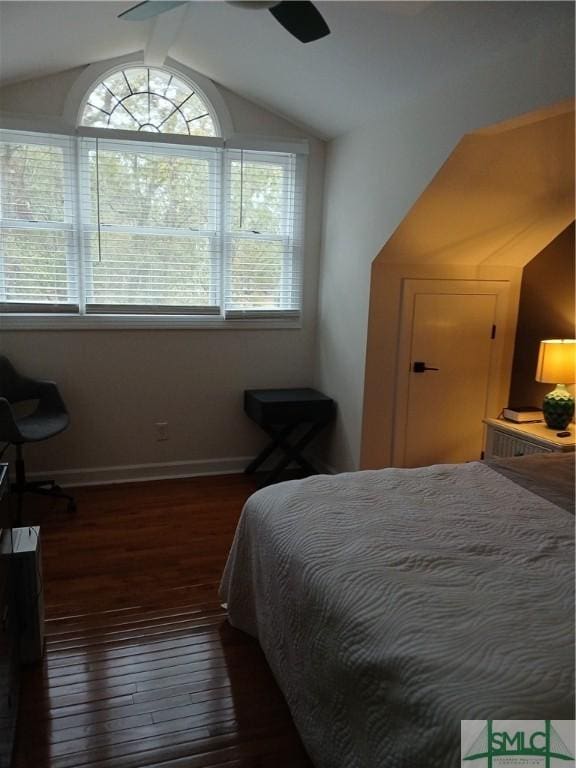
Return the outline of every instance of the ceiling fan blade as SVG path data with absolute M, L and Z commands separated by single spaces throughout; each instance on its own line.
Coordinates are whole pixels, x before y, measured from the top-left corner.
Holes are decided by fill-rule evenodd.
M 145 0 L 120 14 L 117 18 L 122 18 L 126 20 L 135 21 L 141 21 L 149 19 L 159 15 L 181 5 L 185 4 L 188 0 Z
M 312 2 L 295 0 L 284 0 L 269 9 L 273 16 L 282 26 L 302 43 L 312 42 L 330 34 L 330 30 L 319 11 L 315 7 Z

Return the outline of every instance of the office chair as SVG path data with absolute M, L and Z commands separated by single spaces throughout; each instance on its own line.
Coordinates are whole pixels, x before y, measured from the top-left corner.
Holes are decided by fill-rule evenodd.
M 20 524 L 23 504 L 23 497 L 26 493 L 65 499 L 69 511 L 74 512 L 76 507 L 74 499 L 52 481 L 27 481 L 23 456 L 23 444 L 49 439 L 65 430 L 69 424 L 68 412 L 55 383 L 51 382 L 35 380 L 19 374 L 7 358 L 0 355 L 0 441 L 16 447 L 15 480 L 10 489 L 17 494 L 17 523 Z M 18 416 L 12 404 L 31 400 L 38 400 L 35 410 L 27 415 Z

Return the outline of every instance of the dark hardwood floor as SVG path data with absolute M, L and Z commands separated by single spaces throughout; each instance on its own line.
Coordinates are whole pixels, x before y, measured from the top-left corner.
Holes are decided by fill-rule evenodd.
M 256 487 L 253 480 L 239 475 L 74 489 L 79 509 L 73 517 L 55 505 L 30 509 L 26 523 L 41 523 L 46 611 L 46 654 L 42 663 L 25 669 L 14 765 L 18 768 L 161 768 L 311 768 L 280 692 L 256 641 L 228 626 L 218 600 L 217 586 L 243 503 Z

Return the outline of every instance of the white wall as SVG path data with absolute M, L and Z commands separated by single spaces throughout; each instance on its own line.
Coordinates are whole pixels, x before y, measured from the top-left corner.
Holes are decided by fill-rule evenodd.
M 424 95 L 409 108 L 397 112 L 392 105 L 383 105 L 381 117 L 330 143 L 327 148 L 324 196 L 324 219 L 315 385 L 338 402 L 339 418 L 326 453 L 326 462 L 339 471 L 358 468 L 360 459 L 362 413 L 371 262 L 462 136 L 475 129 L 573 96 L 573 30 L 568 27 L 551 35 L 543 31 L 540 39 L 500 57 L 489 66 L 477 70 L 463 82 L 455 72 L 454 82 L 438 93 Z
M 265 330 L 188 330 L 8 331 L 0 327 L 0 350 L 26 373 L 58 381 L 71 413 L 72 426 L 66 433 L 48 442 L 29 447 L 30 470 L 54 472 L 69 480 L 90 480 L 182 472 L 237 469 L 265 443 L 265 435 L 243 414 L 242 397 L 245 388 L 308 386 L 312 384 L 322 203 L 324 143 L 304 133 L 293 125 L 221 87 L 237 133 L 278 137 L 308 138 L 310 142 L 307 194 L 303 316 L 301 329 Z M 5 112 L 38 114 L 53 118 L 61 114 L 68 89 L 82 69 L 14 85 L 0 90 L 0 108 Z M 168 421 L 169 440 L 162 443 L 155 440 L 154 422 Z M 122 467 L 146 464 L 142 470 L 126 471 Z M 177 465 L 169 468 L 149 466 L 161 463 Z

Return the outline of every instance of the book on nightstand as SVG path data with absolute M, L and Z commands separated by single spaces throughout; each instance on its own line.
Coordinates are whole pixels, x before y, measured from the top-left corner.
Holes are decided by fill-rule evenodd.
M 503 414 L 504 419 L 518 423 L 526 423 L 543 421 L 543 412 L 540 408 L 533 406 L 510 406 L 503 409 L 502 416 Z

